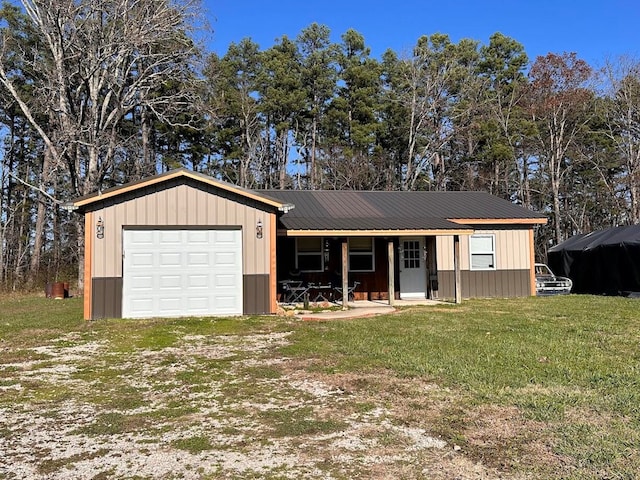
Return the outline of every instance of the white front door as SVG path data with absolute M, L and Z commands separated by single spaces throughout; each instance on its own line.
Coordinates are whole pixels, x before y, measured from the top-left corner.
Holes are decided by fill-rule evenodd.
M 243 306 L 242 269 L 242 230 L 185 229 L 177 230 L 128 229 L 123 231 L 123 281 L 122 314 L 123 318 L 138 318 L 217 315 L 241 315 Z
M 399 270 L 400 270 L 400 295 L 401 299 L 422 299 L 426 298 L 426 272 L 424 242 L 424 237 L 407 237 L 405 238 L 400 238 L 400 244 L 401 250 Z

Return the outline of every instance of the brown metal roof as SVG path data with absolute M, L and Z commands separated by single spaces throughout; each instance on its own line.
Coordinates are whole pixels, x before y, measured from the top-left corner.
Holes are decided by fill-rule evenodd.
M 281 215 L 281 227 L 290 230 L 469 230 L 469 224 L 486 223 L 515 223 L 526 224 L 547 223 L 544 216 L 484 192 L 353 191 L 264 190 L 264 193 L 285 203 L 294 204 L 295 208 Z

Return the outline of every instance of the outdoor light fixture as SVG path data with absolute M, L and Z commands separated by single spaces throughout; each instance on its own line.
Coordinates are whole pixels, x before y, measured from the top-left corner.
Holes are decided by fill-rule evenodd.
M 257 221 L 256 228 L 256 236 L 258 239 L 262 239 L 263 237 L 263 225 L 261 220 L 260 219 Z
M 103 221 L 101 217 L 99 217 L 97 222 L 96 225 L 96 235 L 98 239 L 103 239 L 104 237 L 104 225 Z

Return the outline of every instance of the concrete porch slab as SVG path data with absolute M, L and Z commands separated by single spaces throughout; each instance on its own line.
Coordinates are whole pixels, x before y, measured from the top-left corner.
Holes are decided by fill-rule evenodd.
M 387 314 L 395 312 L 397 307 L 429 305 L 435 305 L 445 303 L 441 301 L 423 299 L 418 300 L 396 300 L 394 306 L 390 306 L 386 300 L 363 300 L 348 302 L 348 310 L 336 310 L 311 313 L 301 312 L 295 316 L 304 320 L 319 320 L 359 318 L 377 315 Z

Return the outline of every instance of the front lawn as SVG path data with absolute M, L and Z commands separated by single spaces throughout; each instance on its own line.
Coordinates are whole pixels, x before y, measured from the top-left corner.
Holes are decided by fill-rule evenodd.
M 81 321 L 81 299 L 57 300 L 23 296 L 0 297 L 0 478 L 451 478 L 548 478 L 567 479 L 636 478 L 640 462 L 640 300 L 585 296 L 466 301 L 461 305 L 444 305 L 405 309 L 395 314 L 361 319 L 305 322 L 285 317 Z

